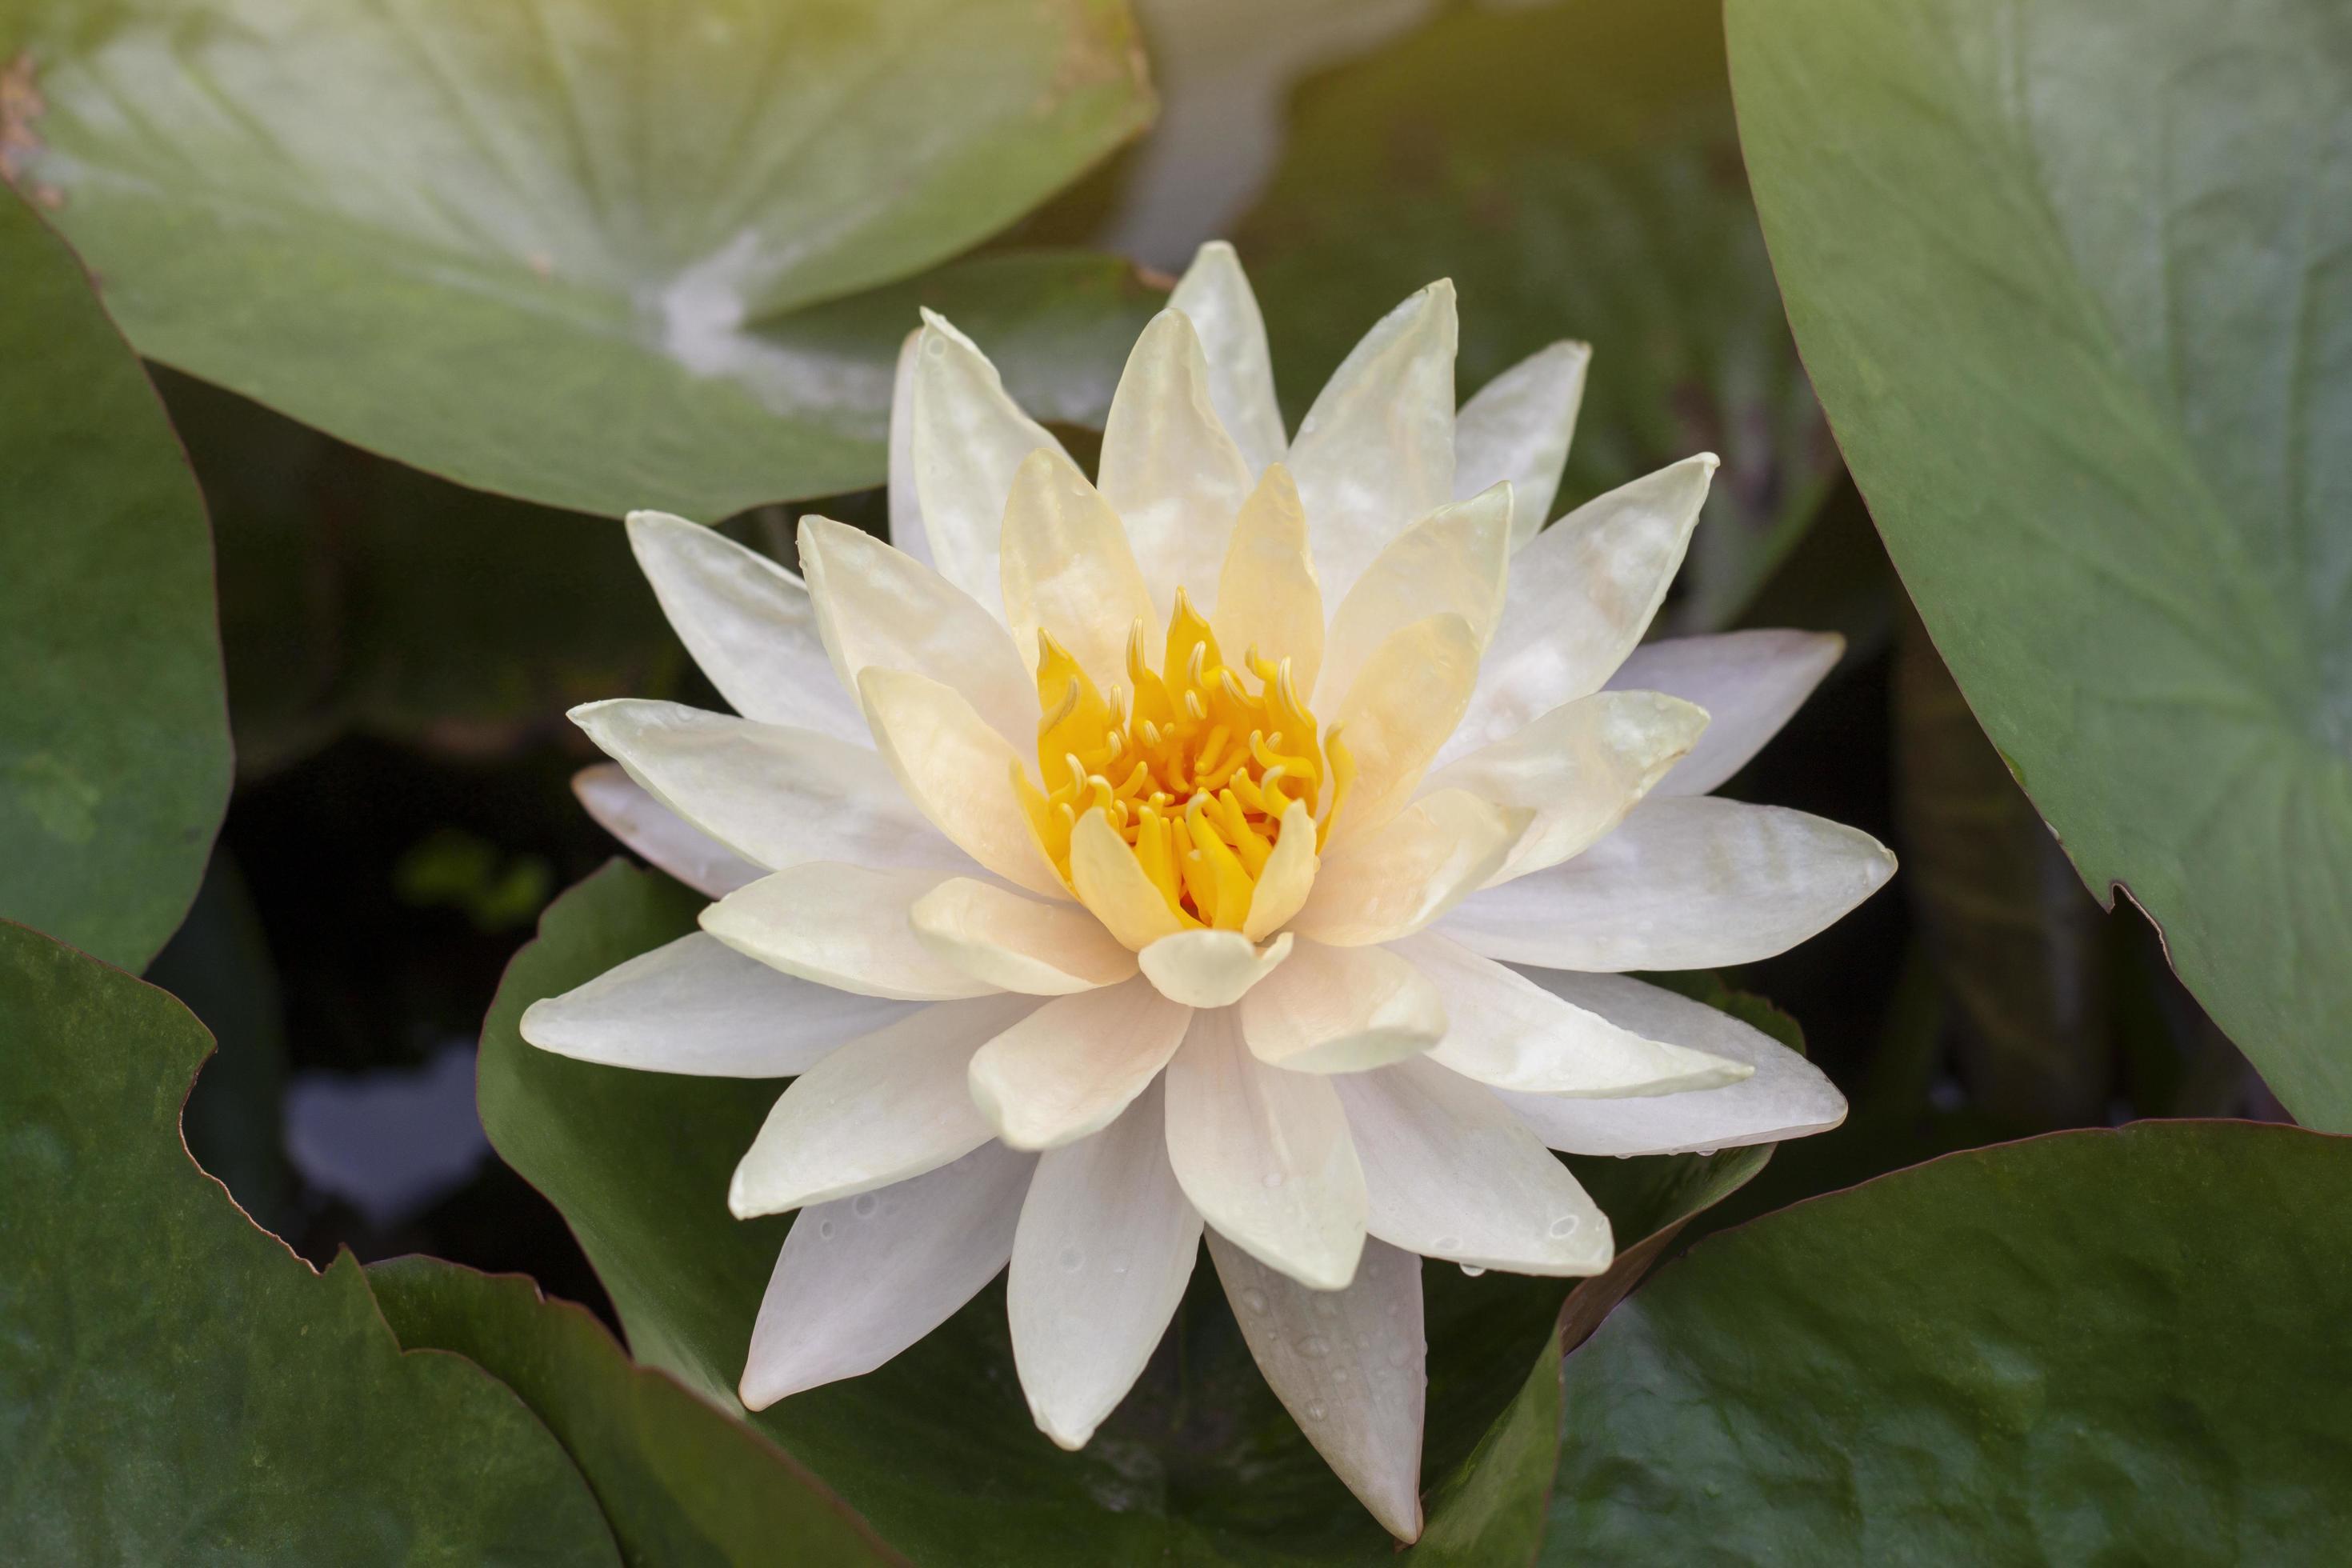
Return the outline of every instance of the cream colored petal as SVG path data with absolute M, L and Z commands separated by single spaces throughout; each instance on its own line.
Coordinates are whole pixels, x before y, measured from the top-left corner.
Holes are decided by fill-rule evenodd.
M 1725 1012 L 1627 976 L 1529 970 L 1527 977 L 1568 1004 L 1650 1039 L 1671 1039 L 1710 1056 L 1748 1066 L 1753 1075 L 1727 1087 L 1642 1099 L 1601 1100 L 1504 1091 L 1501 1099 L 1550 1146 L 1569 1152 L 1630 1156 L 1708 1151 L 1783 1140 L 1836 1128 L 1845 1118 L 1847 1103 L 1832 1083 L 1805 1058 Z
M 897 548 L 928 568 L 937 569 L 922 519 L 919 488 L 913 464 L 914 396 L 922 333 L 919 328 L 905 336 L 895 366 L 887 438 L 887 497 L 889 541 Z
M 1334 946 L 1356 946 L 1394 941 L 1420 931 L 1484 885 L 1502 863 L 1532 818 L 1528 812 L 1497 806 L 1460 791 L 1448 790 L 1423 798 L 1375 834 L 1362 837 L 1325 857 L 1307 900 L 1290 924 L 1299 936 Z
M 1867 834 L 1803 813 L 1709 797 L 1647 800 L 1612 832 L 1572 860 L 1475 894 L 1445 917 L 1443 932 L 1485 956 L 1507 962 L 1591 972 L 1711 968 L 1767 959 L 1807 940 L 1864 900 L 1893 876 L 1894 856 Z
M 1045 1149 L 1070 1143 L 1106 1128 L 1154 1080 L 1183 1039 L 1191 1010 L 1164 997 L 1139 977 L 1120 985 L 1053 1000 L 981 1048 L 970 1063 L 970 1087 L 975 1103 L 1003 1141 L 1015 1148 Z
M 1455 296 L 1451 281 L 1439 281 L 1413 295 L 1375 325 L 1336 371 L 1302 422 L 1286 458 L 1307 510 L 1315 562 L 1328 598 L 1343 595 L 1384 545 L 1410 522 L 1452 498 L 1454 474 L 1454 367 L 1457 339 Z
M 798 538 L 803 566 L 808 574 L 824 642 L 839 679 L 854 692 L 864 670 L 872 667 L 909 671 L 940 682 L 961 693 L 990 725 L 1016 747 L 1034 747 L 1040 713 L 1034 676 L 997 615 L 919 563 L 860 531 L 813 515 L 802 520 Z
M 626 525 L 630 544 L 668 619 L 696 662 L 730 705 L 749 719 L 814 729 L 851 742 L 864 740 L 863 718 L 851 693 L 830 678 L 808 587 L 782 567 L 708 527 L 657 511 L 629 513 Z
M 1446 761 L 1518 730 L 1538 715 L 1598 690 L 1642 638 L 1680 566 L 1717 462 L 1708 451 L 1634 480 L 1567 514 L 1511 559 L 1510 590 L 1469 708 L 1445 752 Z
M 1232 245 L 1221 240 L 1203 244 L 1170 297 L 1169 307 L 1183 312 L 1192 322 L 1205 355 L 1212 404 L 1252 472 L 1256 474 L 1282 457 L 1286 438 L 1277 400 L 1262 313 Z
M 1172 613 L 1175 590 L 1183 585 L 1197 603 L 1213 592 L 1238 511 L 1252 490 L 1255 473 L 1228 434 L 1213 405 L 1209 369 L 1193 323 L 1178 309 L 1168 309 L 1150 321 L 1131 353 L 1107 416 L 1099 468 L 1102 494 L 1124 522 L 1161 620 Z
M 1608 681 L 1609 689 L 1649 689 L 1685 699 L 1709 711 L 1711 722 L 1696 746 L 1656 787 L 1661 795 L 1703 795 L 1727 781 L 1783 726 L 1843 656 L 1845 638 L 1833 633 L 1759 629 L 1650 642 L 1634 648 Z
M 699 931 L 633 958 L 574 990 L 533 1003 L 520 1020 L 521 1037 L 535 1047 L 583 1061 L 688 1075 L 747 1078 L 788 1077 L 806 1071 L 845 1041 L 897 1022 L 924 1005 L 873 998 L 814 984 L 755 961 Z
M 933 888 L 912 904 L 908 920 L 918 940 L 937 958 L 999 989 L 1039 995 L 1066 995 L 1119 983 L 1136 974 L 1136 954 L 1115 941 L 1095 917 L 1073 903 L 1042 903 L 998 885 L 956 877 Z
M 1281 964 L 1292 950 L 1292 939 L 1287 931 L 1259 946 L 1240 932 L 1227 930 L 1195 929 L 1163 937 L 1137 954 L 1142 972 L 1165 996 L 1190 1006 L 1210 1008 L 1228 1007 Z
M 1353 1278 L 1364 1242 L 1365 1187 L 1344 1114 L 1328 1079 L 1267 1068 L 1247 1054 L 1231 1008 L 1195 1012 L 1184 1043 L 1166 1071 L 1166 1126 L 1170 1161 L 1187 1196 L 1218 1233 L 1280 1273 L 1319 1289 L 1339 1289 Z
M 1140 619 L 1150 637 L 1161 625 L 1165 608 L 1157 613 L 1120 516 L 1067 457 L 1056 450 L 1033 453 L 1016 473 L 1003 521 L 1004 609 L 1016 645 L 1029 668 L 1036 668 L 1040 629 L 1064 645 L 1101 689 L 1126 682 L 1125 658 L 1131 626 Z
M 1000 374 L 972 342 L 934 312 L 925 310 L 915 366 L 910 458 L 925 532 L 940 574 L 984 607 L 1002 604 L 999 553 L 1004 504 L 1019 464 L 1038 448 L 1060 449 L 1058 440 L 1024 412 L 1003 390 Z
M 1478 678 L 1479 658 L 1477 637 L 1462 616 L 1449 614 L 1430 616 L 1391 633 L 1363 665 L 1339 710 L 1338 726 L 1356 767 L 1352 791 L 1333 826 L 1329 843 L 1334 849 L 1384 825 L 1411 800 L 1432 762 L 1463 714 Z
M 619 764 L 605 762 L 580 770 L 572 780 L 573 792 L 593 819 L 646 861 L 709 898 L 718 899 L 766 875 L 766 868 L 740 856 L 684 820 L 628 777 Z
M 1643 1037 L 1556 995 L 1526 976 L 1429 931 L 1384 950 L 1410 963 L 1435 989 L 1450 1023 L 1444 1037 L 1428 1055 L 1432 1061 L 1490 1087 L 1543 1094 L 1610 1099 L 1678 1093 L 1740 1082 L 1754 1070 L 1744 1062 Z
M 798 1392 L 873 1371 L 943 1323 L 1003 1269 L 1014 1244 L 1015 1228 L 1036 1158 L 990 1143 L 940 1169 L 859 1197 L 811 1206 L 793 1224 L 759 1310 L 739 1391 L 743 1405 L 755 1412 Z
M 1550 517 L 1582 397 L 1591 353 L 1589 344 L 1564 340 L 1549 346 L 1498 374 L 1457 411 L 1455 495 L 1465 498 L 1499 480 L 1511 482 L 1518 501 L 1511 531 L 1514 550 L 1531 541 Z
M 1301 941 L 1281 970 L 1250 991 L 1238 1005 L 1245 1042 L 1252 1054 L 1267 1065 L 1295 1071 L 1329 1074 L 1364 1071 L 1428 1050 L 1447 1034 L 1447 1014 L 1435 987 L 1407 961 L 1382 947 L 1330 947 Z
M 1202 1218 L 1181 1192 L 1166 1155 L 1160 1089 L 1155 1082 L 1100 1133 L 1042 1155 L 1022 1211 L 1007 1281 L 1007 1307 L 1016 1370 L 1037 1426 L 1066 1450 L 1080 1448 L 1133 1385 L 1172 1319 L 1195 1264 L 1202 1231 Z
M 1038 1005 L 1032 997 L 999 997 L 940 1005 L 849 1042 L 796 1079 L 777 1101 L 730 1179 L 728 1206 L 740 1219 L 855 1196 L 934 1170 L 991 1141 L 992 1131 L 971 1102 L 965 1077 L 974 1051 Z
M 886 764 L 872 749 L 807 730 L 765 724 L 665 701 L 626 699 L 583 704 L 567 716 L 664 805 L 742 858 L 772 869 L 813 860 L 840 860 L 869 866 L 971 868 L 970 858 L 945 839 L 905 797 Z
M 1073 832 L 1070 855 L 1073 884 L 1079 900 L 1121 945 L 1138 952 L 1185 928 L 1123 838 L 1111 827 L 1104 812 L 1098 808 L 1083 816 Z M 1294 803 L 1293 811 L 1304 810 Z
M 1286 810 L 1276 844 L 1257 880 L 1242 933 L 1251 942 L 1261 942 L 1293 919 L 1309 898 L 1320 862 L 1312 816 L 1304 802 L 1294 801 Z
M 1342 1291 L 1312 1289 L 1267 1267 L 1213 1230 L 1207 1237 L 1209 1250 L 1246 1342 L 1268 1384 L 1333 1471 L 1385 1529 L 1406 1543 L 1418 1539 L 1423 1521 L 1419 1492 L 1426 1382 L 1421 1262 L 1416 1256 L 1368 1239 L 1354 1279 Z
M 1429 616 L 1450 614 L 1462 617 L 1475 647 L 1483 650 L 1503 610 L 1515 500 L 1508 485 L 1496 485 L 1471 499 L 1440 507 L 1408 528 L 1383 549 L 1339 605 L 1328 634 L 1317 701 L 1324 704 L 1349 692 L 1360 672 L 1391 635 Z
M 1025 766 L 1023 756 L 1001 733 L 990 727 L 961 695 L 940 682 L 908 671 L 871 668 L 859 679 L 877 748 L 906 794 L 941 832 L 980 865 L 1012 882 L 1057 900 L 1071 895 L 1040 847 L 1013 785 L 1013 771 Z
M 1649 691 L 1601 691 L 1560 706 L 1516 733 L 1436 770 L 1423 787 L 1429 791 L 1456 787 L 1495 803 L 1534 811 L 1534 821 L 1492 880 L 1498 883 L 1558 863 L 1580 853 L 1614 827 L 1699 740 L 1709 721 L 1705 710 L 1677 699 Z
M 1304 511 L 1286 466 L 1270 465 L 1239 512 L 1221 571 L 1212 622 L 1221 647 L 1236 658 L 1254 647 L 1268 659 L 1291 661 L 1293 681 L 1301 695 L 1312 693 L 1322 664 L 1325 635 L 1323 605 L 1309 552 Z
M 916 936 L 908 917 L 913 903 L 952 873 L 916 869 L 878 870 L 839 863 L 812 862 L 780 870 L 707 907 L 699 916 L 702 929 L 737 951 L 775 968 L 817 984 L 872 996 L 903 1000 L 944 1000 L 986 994 L 1002 989 L 940 960 Z
M 1379 1238 L 1409 1251 L 1478 1268 L 1543 1276 L 1587 1276 L 1605 1270 L 1614 1257 L 1610 1222 L 1570 1174 L 1494 1092 L 1423 1058 L 1335 1079 L 1363 1166 L 1369 1195 L 1369 1226 Z

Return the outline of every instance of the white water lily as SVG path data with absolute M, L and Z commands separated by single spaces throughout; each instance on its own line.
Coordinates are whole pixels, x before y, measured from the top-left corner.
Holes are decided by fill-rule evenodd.
M 1589 1276 L 1612 1260 L 1610 1224 L 1551 1152 L 1656 1154 L 1777 1140 L 1837 1125 L 1844 1101 L 1805 1060 L 1728 1016 L 1616 973 L 1745 963 L 1805 941 L 1882 885 L 1894 861 L 1869 836 L 1799 813 L 1708 798 L 1780 725 L 1836 659 L 1835 637 L 1759 631 L 1638 646 L 1681 560 L 1717 460 L 1702 455 L 1622 487 L 1547 527 L 1589 356 L 1573 342 L 1546 348 L 1455 410 L 1454 290 L 1433 284 L 1375 325 L 1286 437 L 1256 304 L 1230 247 L 1208 246 L 1133 350 L 1111 408 L 1094 481 L 1013 402 L 977 346 L 934 316 L 902 354 L 890 436 L 892 546 L 822 517 L 800 525 L 801 578 L 699 525 L 640 512 L 629 535 L 677 631 L 740 718 L 635 700 L 589 704 L 572 716 L 616 762 L 579 780 L 589 810 L 644 857 L 713 898 L 701 929 L 526 1014 L 527 1040 L 584 1060 L 669 1072 L 793 1078 L 731 1181 L 737 1215 L 805 1210 L 790 1233 L 753 1331 L 740 1396 L 753 1408 L 887 1362 L 1005 1270 L 1016 1370 L 1040 1428 L 1066 1448 L 1084 1445 L 1144 1369 L 1206 1243 L 1254 1353 L 1311 1441 L 1391 1533 L 1415 1538 L 1424 1383 L 1419 1255 L 1480 1269 Z

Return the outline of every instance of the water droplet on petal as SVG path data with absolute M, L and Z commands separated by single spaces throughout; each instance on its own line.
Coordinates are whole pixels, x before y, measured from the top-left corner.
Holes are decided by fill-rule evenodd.
M 1462 1273 L 1465 1276 L 1471 1278 L 1477 1278 L 1483 1276 L 1487 1270 L 1484 1267 L 1465 1263 L 1460 1266 Z
M 1083 1266 L 1084 1256 L 1080 1249 L 1075 1247 L 1066 1247 L 1059 1254 L 1058 1260 L 1061 1268 L 1066 1271 L 1076 1271 Z
M 1267 1309 L 1267 1299 L 1262 1291 L 1255 1288 L 1249 1288 L 1242 1293 L 1243 1303 L 1253 1312 L 1265 1312 Z
M 1318 1336 L 1310 1335 L 1300 1345 L 1301 1352 L 1309 1358 L 1320 1358 L 1328 1355 L 1331 1348 L 1328 1342 Z
M 1548 1228 L 1548 1234 L 1554 1238 L 1564 1238 L 1573 1234 L 1580 1226 L 1580 1219 L 1574 1215 L 1567 1215 L 1554 1219 Z
M 829 1240 L 833 1238 L 836 1228 L 834 1221 L 829 1218 L 819 1221 L 817 1227 L 817 1234 L 820 1240 Z
M 869 1217 L 877 1210 L 879 1200 L 876 1194 L 869 1193 L 859 1195 L 853 1200 L 851 1211 L 854 1215 L 860 1218 Z
M 1307 1418 L 1312 1421 L 1319 1422 L 1326 1419 L 1328 1412 L 1320 1403 L 1308 1405 L 1307 1412 Z
M 1284 1184 L 1285 1177 L 1280 1171 L 1268 1171 L 1264 1177 L 1264 1184 L 1268 1188 L 1278 1188 Z
M 1713 1148 L 1704 1148 L 1696 1151 L 1699 1157 L 1706 1158 L 1712 1158 L 1717 1153 L 1717 1150 Z

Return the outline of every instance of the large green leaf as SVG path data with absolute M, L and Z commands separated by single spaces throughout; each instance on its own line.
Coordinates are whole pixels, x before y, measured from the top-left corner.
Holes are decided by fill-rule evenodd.
M 2157 1122 L 2042 1138 L 1947 1157 L 1719 1234 L 1665 1268 L 1567 1361 L 1562 1459 L 1544 1560 L 1564 1563 L 2336 1563 L 2352 1543 L 2352 1416 L 2341 1394 L 2352 1374 L 2352 1254 L 2342 1245 L 2341 1216 L 2352 1203 L 2352 1143 L 2296 1129 L 2228 1122 Z
M 179 1109 L 209 1042 L 201 1026 L 171 996 L 19 925 L 0 923 L 0 1448 L 9 1458 L 0 1488 L 0 1536 L 13 1560 L 30 1563 L 253 1562 L 435 1564 L 617 1563 L 613 1543 L 586 1485 L 544 1427 L 504 1388 L 457 1356 L 403 1352 L 379 1315 L 358 1265 L 345 1253 L 321 1276 L 247 1221 L 186 1155 L 176 1131 Z
M 2103 900 L 2121 884 L 2159 925 L 2181 977 L 2306 1124 L 2352 1131 L 2352 293 L 2343 258 L 2352 241 L 2352 13 L 2335 0 L 2032 0 L 1999 8 L 1955 0 L 1732 0 L 1729 30 L 1746 150 L 1796 335 L 1853 468 L 1933 638 L 1993 740 Z
M 1584 339 L 1595 353 L 1559 510 L 1703 448 L 1724 458 L 1672 618 L 1685 629 L 1727 626 L 1801 535 L 1837 471 L 1836 458 L 1790 342 L 1738 160 L 1716 0 L 1581 0 L 1573 5 L 1457 11 L 1371 58 L 1309 84 L 1297 101 L 1284 163 L 1241 229 L 1244 251 L 1263 298 L 1286 405 L 1295 419 L 1359 335 L 1397 300 L 1435 278 L 1452 276 L 1461 290 L 1460 383 L 1465 395 L 1550 340 Z
M 0 717 L 0 914 L 49 931 L 109 961 L 142 968 L 179 923 L 197 889 L 228 795 L 230 756 L 219 643 L 215 625 L 211 548 L 202 501 L 159 400 L 68 250 L 13 194 L 0 189 L 0 668 L 7 671 L 7 698 Z
M 1141 126 L 1150 101 L 1123 0 L 397 0 L 382 6 L 289 6 L 273 0 L 0 0 L 0 59 L 29 53 L 44 102 L 19 177 L 58 203 L 57 221 L 106 279 L 109 301 L 141 351 L 354 442 L 474 486 L 595 513 L 650 505 L 709 519 L 774 499 L 837 492 L 878 481 L 891 359 L 916 315 L 903 292 L 873 308 L 803 310 L 915 273 L 998 229 Z M 1030 300 L 1086 316 L 1092 295 L 1131 286 L 1106 261 L 1066 299 L 1067 275 L 1027 278 Z

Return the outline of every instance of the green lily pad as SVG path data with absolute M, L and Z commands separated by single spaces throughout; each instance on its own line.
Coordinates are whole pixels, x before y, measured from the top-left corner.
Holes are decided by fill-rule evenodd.
M 2306 1125 L 2352 1130 L 2352 302 L 2341 260 L 2352 238 L 2352 162 L 2334 153 L 2352 104 L 2352 29 L 2336 0 L 2044 0 L 2006 8 L 1925 0 L 1858 6 L 1833 0 L 1732 0 L 1729 37 L 1746 151 L 1797 340 L 1899 573 L 1977 716 L 2103 902 L 2122 886 L 2158 925 L 2182 979 Z
M 108 300 L 140 351 L 352 442 L 472 486 L 596 514 L 648 505 L 711 520 L 766 500 L 838 492 L 879 481 L 892 359 L 916 315 L 904 289 L 867 306 L 820 306 L 914 274 L 991 235 L 1140 128 L 1151 110 L 1132 22 L 1121 0 L 727 0 L 685 11 L 625 0 L 429 0 L 422 5 L 297 10 L 257 0 L 0 0 L 0 58 L 28 58 L 32 99 L 16 178 L 54 205 L 56 220 L 106 280 Z M 1071 293 L 1050 275 L 1024 279 L 1034 306 L 1086 315 L 1095 294 L 1129 287 L 1118 264 L 1095 259 Z M 974 289 L 1003 289 L 1008 275 L 982 267 Z M 1092 375 L 1116 377 L 1124 346 Z
M 1663 1270 L 1567 1360 L 1561 1460 L 1543 1561 L 1584 1563 L 1714 1561 L 1811 1563 L 2171 1562 L 2333 1563 L 2352 1539 L 2352 1424 L 2340 1393 L 2352 1374 L 2352 1258 L 2341 1243 L 2340 1216 L 2352 1201 L 2352 1143 L 2297 1129 L 2231 1122 L 2150 1122 L 2042 1138 L 1948 1156 L 1716 1235 Z
M 589 1488 L 548 1432 L 508 1390 L 457 1356 L 401 1351 L 348 1253 L 321 1276 L 252 1225 L 188 1158 L 177 1134 L 180 1108 L 210 1041 L 190 1013 L 166 994 L 20 925 L 0 921 L 0 1164 L 8 1173 L 0 1204 L 0 1441 L 10 1468 L 0 1496 L 0 1532 L 13 1559 L 31 1563 L 259 1562 L 417 1564 L 619 1563 Z
M 231 766 L 219 642 L 214 621 L 212 547 L 198 490 L 152 384 L 98 302 L 69 249 L 11 192 L 0 193 L 0 668 L 8 671 L 6 712 L 0 719 L 0 917 L 23 921 L 113 963 L 143 968 L 180 922 L 195 893 L 226 805 Z

